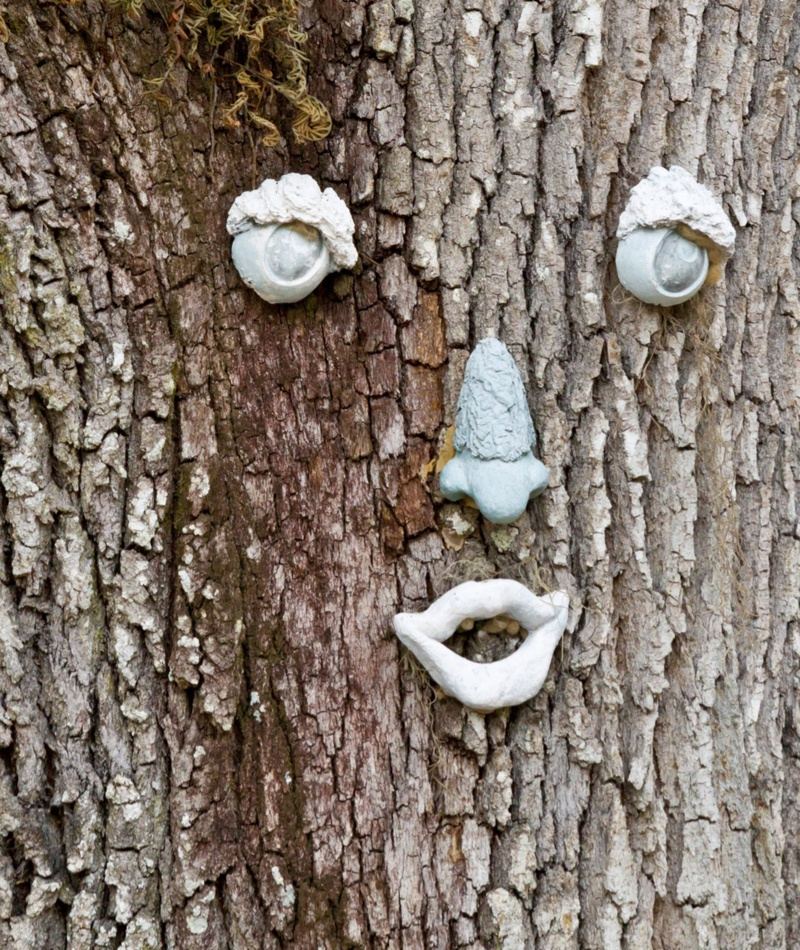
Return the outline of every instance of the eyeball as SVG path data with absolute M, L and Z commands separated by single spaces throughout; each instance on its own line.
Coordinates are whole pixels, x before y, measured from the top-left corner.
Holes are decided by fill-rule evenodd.
M 686 301 L 696 294 L 705 282 L 709 267 L 708 251 L 677 233 L 673 228 L 638 228 L 619 241 L 616 258 L 616 265 L 619 278 L 624 287 L 643 302 L 670 307 Z
M 293 283 L 301 279 L 316 267 L 325 254 L 325 246 L 319 231 L 311 226 L 296 222 L 291 224 L 276 227 L 266 245 L 265 264 L 270 273 L 280 280 Z
M 261 297 L 271 303 L 291 303 L 299 301 L 312 292 L 332 269 L 328 248 L 319 230 L 309 225 L 296 221 L 285 224 L 256 225 L 236 235 L 232 247 L 233 261 L 243 280 Z
M 684 293 L 694 287 L 698 280 L 704 280 L 707 272 L 708 260 L 706 251 L 691 241 L 684 238 L 675 231 L 671 231 L 662 239 L 655 256 L 654 265 L 656 284 L 668 293 Z
M 632 188 L 618 224 L 616 235 L 619 240 L 616 263 L 620 281 L 631 293 L 644 302 L 668 307 L 687 301 L 706 283 L 715 283 L 721 278 L 723 266 L 734 250 L 735 231 L 721 204 L 711 191 L 680 166 L 652 167 L 647 176 Z

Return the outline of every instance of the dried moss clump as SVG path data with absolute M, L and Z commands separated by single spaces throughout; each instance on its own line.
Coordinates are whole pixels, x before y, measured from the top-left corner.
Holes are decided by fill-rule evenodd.
M 280 141 L 280 130 L 263 112 L 276 94 L 291 103 L 295 111 L 292 127 L 296 141 L 303 142 L 322 140 L 330 133 L 331 119 L 327 108 L 308 92 L 306 74 L 307 57 L 303 51 L 308 37 L 300 28 L 298 0 L 165 0 L 169 9 L 160 0 L 156 5 L 165 20 L 169 37 L 169 66 L 163 75 L 147 80 L 154 95 L 165 100 L 164 85 L 175 65 L 182 61 L 189 69 L 198 68 L 215 82 L 221 72 L 232 73 L 238 85 L 237 97 L 224 114 L 228 126 L 238 127 L 242 120 L 260 129 L 264 143 L 272 147 Z M 146 0 L 100 0 L 109 9 L 135 16 L 142 12 Z M 8 29 L 3 18 L 4 8 L 0 2 L 0 43 L 8 40 Z M 61 0 L 71 6 L 82 0 Z

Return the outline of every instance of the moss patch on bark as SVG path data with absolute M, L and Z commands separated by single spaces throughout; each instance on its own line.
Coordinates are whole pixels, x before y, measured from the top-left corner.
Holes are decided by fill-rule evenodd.
M 276 146 L 281 138 L 280 128 L 265 114 L 277 95 L 287 100 L 294 109 L 292 132 L 298 143 L 325 139 L 331 129 L 331 119 L 327 107 L 308 91 L 306 69 L 308 58 L 305 52 L 307 36 L 300 27 L 298 0 L 174 0 L 168 14 L 158 7 L 165 20 L 169 45 L 169 65 L 162 75 L 146 80 L 153 95 L 168 101 L 164 86 L 174 66 L 180 62 L 209 76 L 215 84 L 219 74 L 234 76 L 238 91 L 233 101 L 224 111 L 226 125 L 237 128 L 243 121 L 259 130 L 265 146 Z M 99 0 L 108 10 L 139 17 L 144 11 L 145 0 Z M 6 6 L 0 2 L 0 43 L 10 39 Z M 61 0 L 67 5 L 76 5 L 83 0 Z

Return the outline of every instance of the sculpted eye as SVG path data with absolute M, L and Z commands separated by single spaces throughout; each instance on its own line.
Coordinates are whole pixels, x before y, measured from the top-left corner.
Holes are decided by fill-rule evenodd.
M 672 293 L 680 293 L 692 287 L 700 278 L 705 276 L 704 272 L 707 268 L 707 252 L 697 245 L 681 236 L 675 231 L 670 231 L 661 242 L 655 256 L 654 267 L 656 280 L 661 288 Z
M 719 202 L 709 190 L 684 169 L 673 165 L 670 169 L 656 167 L 631 190 L 628 202 L 619 220 L 616 264 L 618 279 L 628 291 L 643 302 L 668 307 L 683 303 L 698 293 L 704 284 L 714 284 L 721 279 L 725 262 L 734 250 L 735 231 Z
M 357 260 L 357 252 L 353 243 L 354 223 L 348 208 L 331 188 L 322 191 L 311 176 L 289 173 L 278 180 L 266 179 L 257 190 L 245 192 L 235 199 L 228 216 L 227 229 L 234 238 L 231 251 L 234 264 L 245 284 L 270 303 L 293 303 L 301 300 L 313 291 L 328 274 L 337 270 L 353 268 Z

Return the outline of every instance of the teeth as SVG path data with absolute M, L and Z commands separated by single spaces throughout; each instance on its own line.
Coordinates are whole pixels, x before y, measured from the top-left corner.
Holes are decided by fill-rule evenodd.
M 475 711 L 487 712 L 525 702 L 537 694 L 545 681 L 552 656 L 566 626 L 569 601 L 566 592 L 556 591 L 542 597 L 534 596 L 523 584 L 507 579 L 494 579 L 489 581 L 464 583 L 447 592 L 421 614 L 401 613 L 394 617 L 395 632 L 400 640 L 415 656 L 444 691 Z M 527 630 L 528 634 L 522 646 L 510 656 L 492 663 L 476 663 L 460 656 L 442 644 L 467 620 L 488 619 L 503 615 Z

